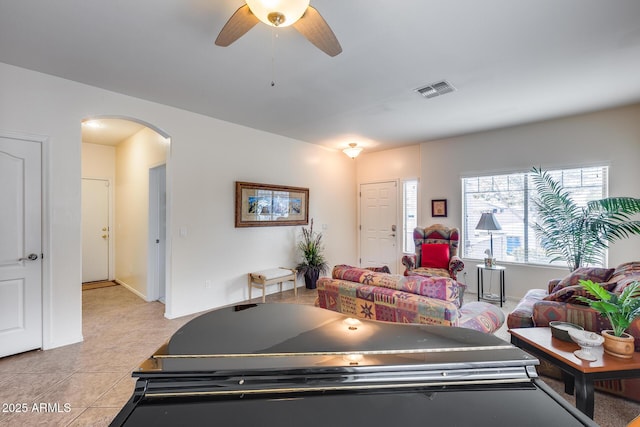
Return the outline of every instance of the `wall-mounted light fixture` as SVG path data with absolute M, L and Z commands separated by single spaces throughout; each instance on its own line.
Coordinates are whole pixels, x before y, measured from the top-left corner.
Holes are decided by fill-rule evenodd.
M 358 147 L 356 143 L 350 143 L 348 148 L 344 149 L 343 151 L 346 155 L 352 159 L 354 159 L 361 153 L 363 149 L 360 147 Z

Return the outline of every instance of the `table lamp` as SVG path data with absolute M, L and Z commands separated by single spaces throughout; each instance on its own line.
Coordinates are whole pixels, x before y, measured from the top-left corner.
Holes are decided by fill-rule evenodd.
M 483 212 L 481 217 L 476 227 L 476 230 L 481 230 L 488 231 L 490 236 L 490 252 L 487 259 L 485 259 L 485 264 L 489 267 L 493 267 L 493 239 L 492 232 L 497 230 L 501 230 L 501 227 L 496 218 L 494 212 Z

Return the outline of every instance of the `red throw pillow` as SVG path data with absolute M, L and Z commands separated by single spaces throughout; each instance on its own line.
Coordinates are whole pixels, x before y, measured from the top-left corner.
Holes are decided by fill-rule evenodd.
M 438 268 L 449 269 L 449 244 L 428 244 L 422 244 L 421 267 L 434 268 Z

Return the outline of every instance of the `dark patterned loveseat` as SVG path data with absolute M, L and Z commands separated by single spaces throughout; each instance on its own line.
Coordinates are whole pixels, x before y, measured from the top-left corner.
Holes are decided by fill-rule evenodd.
M 320 277 L 317 283 L 318 303 L 320 307 L 350 315 L 354 317 L 393 322 L 427 324 L 464 327 L 488 333 L 492 333 L 499 329 L 504 322 L 505 316 L 501 309 L 489 303 L 475 302 L 463 305 L 463 288 L 453 279 L 446 277 L 428 277 L 416 275 L 406 276 L 381 273 L 345 265 L 337 265 L 332 272 L 332 277 Z
M 546 289 L 530 289 L 507 318 L 508 329 L 528 327 L 547 327 L 550 321 L 564 321 L 579 325 L 590 331 L 599 332 L 610 327 L 608 320 L 586 305 L 577 301 L 575 297 L 580 295 L 589 297 L 587 293 L 579 283 L 580 280 L 590 280 L 602 284 L 607 290 L 618 293 L 631 283 L 635 281 L 640 281 L 640 262 L 628 262 L 611 269 L 597 268 L 580 268 L 560 280 L 556 279 L 549 282 Z M 596 382 L 597 389 L 619 395 L 633 400 L 640 401 L 640 379 L 632 380 Z M 635 337 L 635 350 L 640 352 L 640 319 L 636 319 L 627 331 Z M 542 373 L 553 376 L 558 376 L 559 372 L 543 362 L 541 366 Z

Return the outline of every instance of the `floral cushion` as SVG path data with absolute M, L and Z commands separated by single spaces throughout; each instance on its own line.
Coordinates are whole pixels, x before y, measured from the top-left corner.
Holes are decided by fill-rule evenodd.
M 498 307 L 492 304 L 481 302 L 472 302 L 465 305 L 460 311 L 459 326 L 464 328 L 473 329 L 485 333 L 492 333 L 500 329 L 505 320 L 504 312 Z
M 452 302 L 409 293 L 377 286 L 366 285 L 361 283 L 326 277 L 321 277 L 317 283 L 319 306 L 351 316 L 360 318 L 401 323 L 411 323 L 453 326 L 458 326 L 460 315 L 458 307 Z
M 570 304 L 559 304 L 549 301 L 541 301 L 534 305 L 532 315 L 533 321 L 536 327 L 547 327 L 550 321 L 559 321 L 572 323 L 581 326 L 587 330 L 592 331 L 600 331 L 606 329 L 610 329 L 610 325 L 607 319 L 589 307 L 584 305 Z
M 614 293 L 621 293 L 626 287 L 635 282 L 640 282 L 640 272 L 636 273 L 634 273 L 624 278 L 619 280 L 616 284 L 615 288 L 613 290 Z
M 564 287 L 543 298 L 543 300 L 548 301 L 552 301 L 568 303 L 575 304 L 588 305 L 585 303 L 580 301 L 575 297 L 581 296 L 590 299 L 595 300 L 599 299 L 590 293 L 581 285 L 573 285 Z
M 453 302 L 458 308 L 461 304 L 461 291 L 460 287 L 456 281 L 448 277 L 426 276 L 413 275 L 407 276 L 379 273 L 365 269 L 344 265 L 338 265 L 333 268 L 332 279 L 339 279 L 367 285 L 395 290 L 445 301 Z
M 507 316 L 507 325 L 509 329 L 514 328 L 533 327 L 534 325 L 532 317 L 533 310 L 533 306 L 547 296 L 547 292 L 542 289 L 530 289 L 521 300 L 513 311 Z
M 611 281 L 625 277 L 631 275 L 640 274 L 640 262 L 629 262 L 618 265 L 609 280 Z
M 640 281 L 640 263 L 636 262 L 629 262 L 621 264 L 617 267 L 609 279 L 607 283 L 615 285 L 613 292 L 620 293 L 627 286 L 631 283 L 635 281 Z
M 391 272 L 388 266 L 383 266 L 379 267 L 368 267 L 365 269 L 375 272 L 377 272 L 390 274 Z
M 426 277 L 432 276 L 450 278 L 449 270 L 440 268 L 419 267 L 412 270 L 408 271 L 406 275 L 415 275 L 428 276 Z
M 580 267 L 558 282 L 552 290 L 551 293 L 555 292 L 565 287 L 579 285 L 579 280 L 591 280 L 597 283 L 603 283 L 608 281 L 616 269 L 611 268 L 609 269 L 593 267 Z
M 326 277 L 320 277 L 317 283 L 318 298 L 317 305 L 323 308 L 339 312 L 352 317 L 399 323 L 408 323 L 464 327 L 487 333 L 493 333 L 501 327 L 504 321 L 504 314 L 500 308 L 488 303 L 480 302 L 473 302 L 459 308 L 452 302 L 392 289 L 344 280 Z

